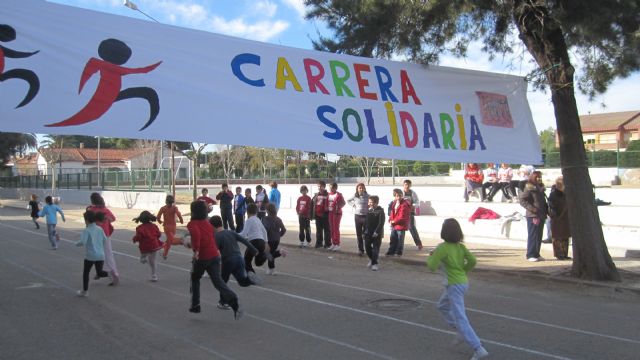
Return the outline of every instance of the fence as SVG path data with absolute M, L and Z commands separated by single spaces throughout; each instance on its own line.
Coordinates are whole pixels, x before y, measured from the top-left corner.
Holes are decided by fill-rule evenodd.
M 0 186 L 10 188 L 22 188 L 49 189 L 53 188 L 62 189 L 89 189 L 112 190 L 134 190 L 141 191 L 168 190 L 171 183 L 171 175 L 169 169 L 139 169 L 141 170 L 123 171 L 107 171 L 99 173 L 95 172 L 81 173 L 67 173 L 52 175 L 31 175 L 0 177 Z
M 169 169 L 140 169 L 128 171 L 79 172 L 73 173 L 73 169 L 65 169 L 62 174 L 44 175 L 0 176 L 0 186 L 9 188 L 26 187 L 30 188 L 87 189 L 150 191 L 165 191 L 169 189 L 172 181 Z M 351 163 L 331 162 L 306 162 L 299 167 L 294 164 L 288 164 L 285 172 L 282 166 L 270 166 L 265 171 L 259 170 L 236 169 L 229 178 L 235 183 L 266 183 L 272 180 L 293 183 L 314 183 L 317 179 L 330 180 L 337 178 L 365 178 L 362 168 Z M 451 163 L 398 161 L 393 170 L 389 163 L 372 167 L 371 178 L 387 178 L 393 175 L 397 177 L 439 176 L 448 175 L 450 170 L 461 170 L 461 163 Z M 586 159 L 588 167 L 640 168 L 640 151 L 630 151 L 601 150 L 586 152 Z M 221 168 L 211 165 L 207 168 L 197 168 L 198 184 L 218 184 L 227 180 Z M 560 152 L 550 152 L 543 155 L 545 164 L 539 168 L 560 168 Z M 176 179 L 176 185 L 190 184 L 191 179 Z M 512 164 L 512 168 L 517 169 L 520 164 Z

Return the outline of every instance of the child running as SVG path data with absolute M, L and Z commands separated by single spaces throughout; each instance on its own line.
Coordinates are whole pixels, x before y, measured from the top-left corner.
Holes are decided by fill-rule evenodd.
M 437 306 L 447 323 L 456 330 L 456 344 L 464 340 L 474 349 L 474 354 L 471 360 L 476 360 L 488 356 L 488 352 L 484 348 L 470 324 L 465 312 L 464 295 L 469 288 L 467 273 L 475 267 L 476 259 L 462 242 L 463 234 L 459 224 L 453 217 L 444 221 L 441 231 L 441 238 L 445 241 L 438 245 L 428 258 L 427 264 L 431 271 L 436 271 L 442 262 L 447 278 L 445 289 L 438 302 Z
M 214 286 L 219 292 L 223 303 L 229 304 L 234 311 L 234 316 L 236 320 L 240 319 L 243 315 L 243 311 L 238 301 L 238 297 L 227 285 L 221 278 L 221 256 L 215 240 L 215 236 L 213 227 L 209 222 L 207 218 L 208 211 L 206 202 L 201 201 L 193 201 L 190 206 L 191 214 L 191 220 L 187 225 L 191 239 L 191 246 L 193 250 L 193 259 L 191 275 L 191 305 L 188 312 L 197 313 L 201 313 L 200 296 L 200 280 L 206 270 Z
M 302 195 L 297 199 L 296 208 L 296 212 L 298 216 L 299 222 L 299 235 L 300 247 L 311 246 L 310 220 L 311 210 L 312 205 L 311 202 L 311 198 L 307 195 L 308 189 L 306 185 L 302 185 L 300 188 L 300 192 Z
M 224 229 L 222 218 L 216 215 L 210 218 L 209 221 L 213 227 L 215 232 L 215 237 L 216 243 L 221 254 L 222 264 L 221 277 L 226 284 L 232 274 L 240 287 L 247 287 L 251 285 L 258 284 L 258 280 L 254 273 L 247 273 L 245 269 L 244 260 L 238 243 L 244 244 L 247 249 L 253 251 L 254 255 L 259 252 L 254 246 L 250 244 L 248 240 L 232 230 Z M 225 310 L 230 309 L 230 305 L 226 304 L 221 295 L 217 308 Z
M 151 269 L 151 276 L 150 281 L 155 282 L 159 280 L 156 271 L 156 255 L 163 245 L 160 239 L 161 234 L 158 226 L 153 223 L 157 219 L 147 210 L 141 212 L 139 216 L 133 219 L 133 221 L 141 224 L 136 227 L 136 231 L 132 241 L 138 244 L 141 255 L 140 258 L 140 262 L 144 264 L 148 262 Z
M 38 201 L 38 197 L 36 194 L 32 194 L 27 208 L 30 210 L 30 216 L 36 227 L 36 229 L 40 229 L 40 226 L 37 220 L 39 216 L 38 215 L 40 205 Z
M 66 222 L 64 214 L 62 210 L 58 205 L 53 203 L 53 199 L 51 196 L 47 196 L 45 199 L 46 204 L 41 211 L 37 212 L 39 217 L 45 217 L 47 226 L 48 238 L 50 242 L 52 250 L 57 250 L 60 237 L 56 230 L 57 222 L 57 213 L 60 213 L 61 219 Z
M 368 212 L 365 219 L 363 235 L 364 239 L 364 249 L 370 260 L 369 261 L 367 267 L 374 271 L 378 271 L 378 260 L 381 241 L 384 236 L 385 214 L 383 208 L 379 206 L 379 197 L 375 195 L 368 196 Z
M 95 266 L 97 278 L 107 277 L 108 273 L 103 270 L 103 266 L 105 258 L 104 247 L 107 238 L 102 228 L 95 223 L 104 220 L 104 214 L 90 211 L 85 211 L 83 216 L 85 221 L 86 227 L 82 232 L 79 240 L 75 246 L 85 246 L 86 249 L 84 262 L 82 279 L 83 283 L 83 288 L 77 291 L 77 295 L 81 297 L 88 297 L 88 292 L 89 274 L 92 267 Z
M 182 244 L 182 239 L 176 238 L 176 218 L 183 225 L 183 220 L 181 212 L 175 204 L 175 198 L 171 195 L 166 195 L 165 206 L 161 207 L 156 216 L 158 223 L 163 225 L 163 229 L 166 236 L 166 240 L 164 244 L 164 249 L 162 255 L 163 259 L 167 260 L 168 253 L 170 249 L 171 245 L 177 245 Z
M 271 202 L 267 206 L 267 216 L 262 219 L 262 223 L 267 233 L 269 252 L 270 256 L 268 260 L 268 266 L 267 275 L 275 275 L 275 258 L 282 256 L 282 257 L 286 257 L 287 253 L 285 249 L 278 249 L 281 237 L 286 233 L 286 229 L 281 219 L 277 215 L 277 209 L 275 203 Z
M 257 216 L 258 209 L 257 204 L 253 203 L 247 205 L 247 214 L 248 218 L 240 235 L 246 238 L 258 251 L 257 255 L 247 249 L 244 256 L 245 264 L 245 268 L 248 273 L 251 272 L 255 274 L 255 271 L 252 266 L 255 256 L 255 262 L 256 266 L 262 266 L 267 260 L 269 251 L 267 241 L 268 237 L 267 232 L 261 221 Z

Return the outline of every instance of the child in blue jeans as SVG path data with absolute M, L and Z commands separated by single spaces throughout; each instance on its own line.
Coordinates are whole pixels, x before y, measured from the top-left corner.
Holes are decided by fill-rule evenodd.
M 459 224 L 453 217 L 444 221 L 441 231 L 441 237 L 444 241 L 431 252 L 427 265 L 432 271 L 436 271 L 442 262 L 447 278 L 446 287 L 438 302 L 437 306 L 447 323 L 456 330 L 456 343 L 466 341 L 475 351 L 471 360 L 476 360 L 488 356 L 488 352 L 484 348 L 470 324 L 466 314 L 464 302 L 464 295 L 468 288 L 468 282 L 467 273 L 476 265 L 476 259 L 462 242 L 463 234 Z
M 47 196 L 45 199 L 46 204 L 41 211 L 37 212 L 39 217 L 45 217 L 47 226 L 48 238 L 50 242 L 51 246 L 53 250 L 57 250 L 58 246 L 59 239 L 59 235 L 56 230 L 57 220 L 57 213 L 60 213 L 61 219 L 65 222 L 65 218 L 64 213 L 58 205 L 53 203 L 53 199 L 51 196 Z

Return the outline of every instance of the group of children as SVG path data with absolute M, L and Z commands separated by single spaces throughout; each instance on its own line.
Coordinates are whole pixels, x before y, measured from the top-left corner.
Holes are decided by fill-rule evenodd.
M 268 262 L 267 274 L 274 274 L 275 258 L 286 255 L 285 249 L 279 249 L 280 238 L 287 232 L 274 204 L 265 201 L 266 216 L 259 217 L 259 205 L 255 202 L 245 203 L 248 218 L 239 232 L 225 229 L 223 216 L 208 217 L 210 204 L 200 198 L 191 203 L 191 220 L 187 225 L 189 232 L 189 242 L 176 237 L 176 221 L 184 222 L 172 196 L 168 195 L 165 203 L 156 216 L 145 210 L 134 220 L 138 225 L 132 241 L 139 245 L 141 263 L 148 263 L 151 269 L 151 281 L 157 281 L 156 254 L 162 249 L 165 260 L 171 245 L 184 244 L 193 250 L 191 278 L 191 304 L 189 312 L 200 313 L 200 281 L 205 271 L 220 294 L 218 309 L 233 309 L 235 318 L 239 319 L 243 313 L 237 295 L 226 285 L 231 274 L 241 287 L 259 284 L 252 265 L 260 266 Z M 444 241 L 431 252 L 426 265 L 434 272 L 442 265 L 447 281 L 437 306 L 446 321 L 456 333 L 455 343 L 466 342 L 474 351 L 472 360 L 489 356 L 465 316 L 464 295 L 468 288 L 467 273 L 476 265 L 476 259 L 464 245 L 462 231 L 456 219 L 446 219 L 442 226 L 441 237 Z M 110 273 L 102 269 L 108 254 L 113 258 L 109 238 L 113 230 L 111 223 L 116 218 L 104 205 L 99 194 L 93 193 L 92 204 L 83 215 L 86 225 L 76 246 L 86 246 L 82 278 L 83 288 L 77 292 L 79 296 L 87 296 L 90 270 L 95 266 L 97 279 L 111 275 L 117 285 L 117 273 L 113 259 Z M 302 246 L 311 246 L 310 220 L 315 218 L 317 231 L 316 247 L 322 247 L 326 235 L 324 226 L 339 225 L 341 213 L 336 211 L 344 206 L 345 200 L 337 191 L 337 184 L 331 184 L 331 193 L 326 192 L 326 184 L 321 180 L 318 184 L 319 191 L 312 199 L 307 195 L 308 187 L 301 186 L 296 208 L 299 219 L 299 239 Z M 378 256 L 384 232 L 385 214 L 379 203 L 379 196 L 366 195 L 368 208 L 362 223 L 363 248 L 370 260 L 367 266 L 372 270 L 378 270 Z M 402 254 L 404 234 L 410 227 L 411 204 L 401 189 L 393 189 L 394 199 L 389 205 L 389 223 L 391 227 L 390 245 L 387 255 Z M 55 249 L 59 238 L 55 230 L 57 212 L 65 220 L 63 211 L 48 195 L 45 200 L 46 204 L 41 211 L 34 194 L 29 204 L 34 223 L 38 229 L 37 217 L 46 216 L 50 242 Z M 332 243 L 327 249 L 339 249 L 339 232 L 329 232 Z M 356 194 L 360 201 L 366 192 L 363 184 L 358 184 Z M 155 221 L 163 225 L 166 238 L 164 243 L 160 240 L 161 233 Z M 246 248 L 243 259 L 238 243 L 242 243 Z M 333 205 L 328 206 L 331 196 Z M 242 189 L 236 188 L 236 195 Z

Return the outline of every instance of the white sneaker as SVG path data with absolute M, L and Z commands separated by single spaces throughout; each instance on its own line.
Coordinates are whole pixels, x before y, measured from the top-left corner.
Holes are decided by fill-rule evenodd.
M 371 268 L 372 271 L 378 271 L 378 268 L 379 270 L 377 263 L 376 265 L 372 265 Z
M 338 245 L 334 245 L 331 250 L 334 251 L 338 251 L 340 250 L 340 246 Z
M 368 268 L 371 268 L 372 267 L 372 263 L 370 260 L 367 265 Z
M 480 347 L 474 351 L 474 353 L 471 359 L 472 360 L 476 360 L 487 357 L 489 354 L 482 346 Z
M 305 242 L 303 241 L 299 243 L 299 247 L 301 248 L 305 247 Z
M 88 295 L 88 291 L 80 290 L 79 290 L 76 292 L 77 296 L 82 297 L 87 297 Z
M 529 262 L 536 262 L 540 261 L 539 258 L 532 257 L 527 259 Z
M 332 251 L 334 250 L 335 246 L 336 245 L 332 245 L 328 248 L 327 249 L 327 250 Z
M 156 275 L 152 275 L 150 281 L 153 282 L 157 282 L 158 280 L 158 276 Z
M 275 270 L 273 269 L 267 269 L 266 272 L 267 275 L 273 275 L 275 274 Z

